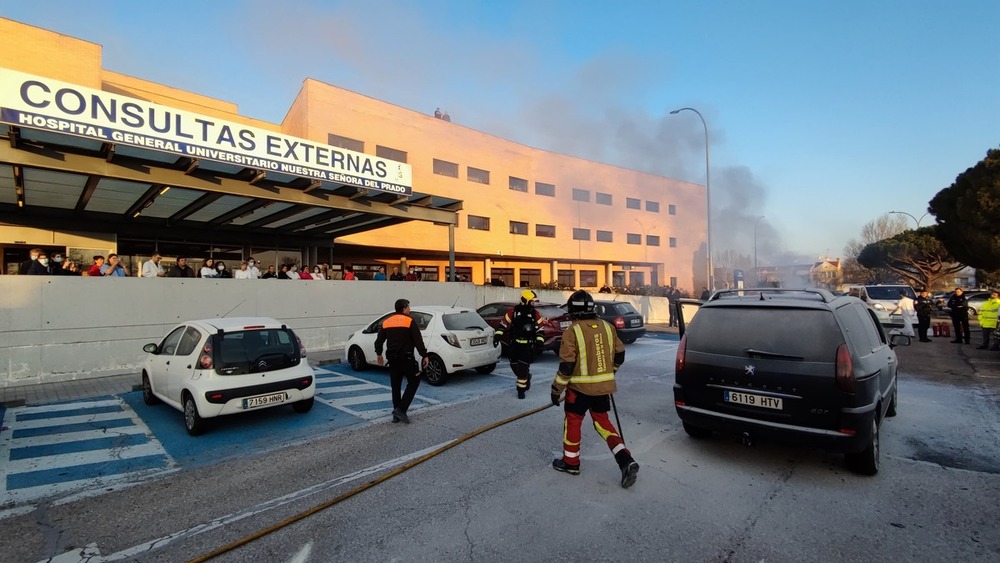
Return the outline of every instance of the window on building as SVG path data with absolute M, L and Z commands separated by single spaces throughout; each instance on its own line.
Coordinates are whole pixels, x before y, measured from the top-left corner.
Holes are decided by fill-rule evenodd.
M 629 281 L 630 285 L 635 286 L 642 286 L 646 285 L 645 280 L 645 272 L 641 271 L 629 271 Z
M 641 209 L 641 200 L 637 198 L 630 198 L 626 197 L 626 207 L 629 209 Z
M 573 240 L 584 240 L 589 241 L 591 237 L 590 236 L 590 229 L 574 228 L 573 231 Z
M 510 221 L 510 233 L 518 235 L 528 235 L 528 223 L 515 221 Z
M 543 183 L 539 182 L 535 182 L 535 194 L 538 195 L 553 197 L 555 196 L 555 185 L 551 184 Z
M 635 233 L 627 233 L 627 244 L 634 245 L 640 245 L 642 241 L 642 235 Z
M 612 231 L 608 231 L 596 230 L 596 240 L 599 242 L 613 242 L 613 235 Z
M 494 279 L 501 279 L 507 287 L 514 287 L 514 268 L 495 268 L 491 268 L 491 277 Z
M 558 277 L 558 285 L 561 287 L 576 287 L 576 278 L 574 270 L 565 270 L 561 269 L 557 271 Z
M 574 201 L 589 202 L 590 200 L 590 191 L 582 189 L 574 188 L 572 191 L 572 198 Z
M 458 178 L 459 167 L 458 164 L 437 159 L 433 159 L 433 173 L 439 175 L 450 176 L 448 177 Z
M 471 167 L 467 167 L 467 177 L 468 181 L 490 185 L 490 171 L 476 168 L 469 166 Z
M 439 268 L 436 266 L 418 266 L 414 266 L 415 273 L 417 274 L 419 281 L 439 281 Z
M 660 208 L 659 206 L 659 202 L 651 201 L 646 200 L 646 211 L 658 213 Z
M 376 145 L 376 156 L 399 162 L 405 163 L 407 162 L 408 152 L 397 149 Z
M 674 288 L 678 288 L 677 287 L 678 278 L 673 276 L 669 278 L 670 282 L 670 287 Z
M 462 266 L 456 266 L 455 271 L 456 274 L 455 281 L 461 281 L 472 282 L 472 267 Z M 450 277 L 451 270 L 450 266 L 445 266 L 445 281 L 451 281 L 451 275 Z
M 660 236 L 648 235 L 647 234 L 646 241 L 647 246 L 660 246 Z
M 541 284 L 541 270 L 537 269 L 521 268 L 519 272 L 520 287 L 539 287 Z
M 556 234 L 556 227 L 552 225 L 548 225 L 536 224 L 535 235 L 538 237 L 555 238 Z
M 479 230 L 490 231 L 490 218 L 481 216 L 469 215 L 468 218 L 468 228 L 474 230 Z
M 676 206 L 673 204 L 668 204 L 668 214 L 671 215 L 676 215 Z
M 674 237 L 669 237 L 668 241 L 669 245 L 669 247 L 674 248 L 676 248 L 677 244 L 677 239 Z
M 580 270 L 579 274 L 580 276 L 580 287 L 587 288 L 592 288 L 597 287 L 597 270 Z
M 528 180 L 511 176 L 509 178 L 509 189 L 517 191 L 526 192 L 528 191 Z
M 328 134 L 328 144 L 332 146 L 346 149 L 358 152 L 364 152 L 364 142 L 359 140 L 354 139 L 338 135 L 332 134 Z
M 609 205 L 609 206 L 613 204 L 613 197 L 611 194 L 596 192 L 595 197 L 595 203 L 602 205 Z

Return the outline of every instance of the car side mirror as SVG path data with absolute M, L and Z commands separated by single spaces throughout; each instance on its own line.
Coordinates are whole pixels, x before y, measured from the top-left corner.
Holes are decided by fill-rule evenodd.
M 912 337 L 895 330 L 890 333 L 889 344 L 891 348 L 901 345 L 910 346 L 912 341 Z
M 158 351 L 158 345 L 154 343 L 148 343 L 150 344 L 146 344 L 143 348 L 143 351 L 152 354 L 156 354 Z

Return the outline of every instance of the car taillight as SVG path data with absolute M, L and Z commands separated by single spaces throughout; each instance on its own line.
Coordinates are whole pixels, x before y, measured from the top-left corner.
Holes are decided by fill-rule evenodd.
M 848 393 L 854 393 L 855 389 L 855 376 L 850 352 L 846 343 L 841 343 L 836 352 L 835 371 L 835 378 L 837 387 L 841 390 Z
M 442 338 L 450 345 L 457 348 L 460 348 L 460 344 L 458 338 L 452 333 L 449 332 L 442 334 Z
M 681 373 L 684 369 L 685 365 L 686 345 L 686 339 L 687 335 L 684 335 L 681 339 L 677 351 L 675 361 L 675 375 Z
M 614 326 L 617 328 L 622 329 L 620 328 L 625 328 L 625 320 L 621 317 L 616 317 L 614 320 Z
M 296 334 L 296 339 L 299 347 L 300 353 L 300 357 L 304 358 L 307 356 L 307 352 L 303 345 L 302 344 L 301 339 Z
M 204 346 L 199 358 L 199 364 L 202 369 L 210 369 L 213 367 L 212 350 L 211 342 L 209 340 Z

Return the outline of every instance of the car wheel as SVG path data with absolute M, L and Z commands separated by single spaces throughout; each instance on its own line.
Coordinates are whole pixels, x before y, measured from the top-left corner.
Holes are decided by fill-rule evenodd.
M 622 341 L 623 343 L 628 344 L 634 343 L 636 340 L 636 338 L 623 338 Z
M 897 416 L 898 402 L 898 379 L 894 384 L 892 392 L 890 399 L 890 403 L 886 412 L 886 417 L 893 417 Z
M 190 393 L 185 392 L 183 396 L 183 410 L 185 427 L 189 435 L 194 436 L 200 435 L 205 430 L 205 423 L 198 413 L 197 406 L 195 401 Z
M 431 386 L 440 386 L 444 384 L 447 377 L 447 373 L 444 362 L 437 356 L 430 356 L 427 367 L 423 371 L 424 378 Z
M 488 374 L 493 372 L 497 366 L 496 362 L 484 366 L 480 366 L 474 369 L 480 374 Z
M 683 427 L 685 431 L 691 438 L 698 439 L 703 439 L 711 437 L 712 431 L 710 430 L 692 425 L 687 422 L 683 422 Z
M 309 412 L 313 406 L 314 402 L 314 396 L 309 398 L 301 401 L 298 401 L 292 404 L 293 410 L 297 413 L 303 414 Z
M 845 459 L 846 464 L 850 470 L 863 475 L 874 475 L 878 473 L 880 460 L 879 427 L 878 423 L 873 419 L 872 424 L 872 435 L 871 440 L 867 447 L 861 452 L 846 454 Z
M 143 400 L 145 404 L 150 406 L 159 404 L 161 402 L 159 398 L 155 396 L 152 390 L 148 375 L 144 370 L 142 376 L 142 386 Z
M 367 361 L 363 352 L 358 346 L 352 346 L 348 352 L 348 361 L 353 371 L 365 371 L 368 367 Z
M 975 308 L 973 307 L 968 307 L 968 314 L 970 318 L 973 318 L 977 316 L 977 312 Z

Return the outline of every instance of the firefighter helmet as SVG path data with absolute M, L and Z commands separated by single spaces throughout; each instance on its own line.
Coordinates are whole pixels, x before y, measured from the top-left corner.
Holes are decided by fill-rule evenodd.
M 595 314 L 595 303 L 591 295 L 587 292 L 583 290 L 578 290 L 569 297 L 566 305 L 569 313 L 574 316 L 581 317 Z
M 527 289 L 529 290 L 524 290 L 521 294 L 520 300 L 522 304 L 527 304 L 533 301 L 537 300 L 537 294 L 533 290 Z

